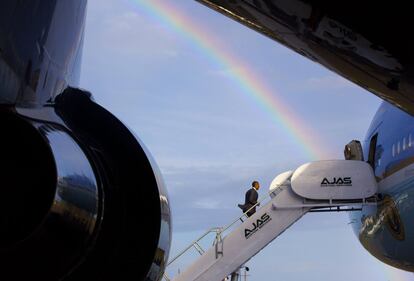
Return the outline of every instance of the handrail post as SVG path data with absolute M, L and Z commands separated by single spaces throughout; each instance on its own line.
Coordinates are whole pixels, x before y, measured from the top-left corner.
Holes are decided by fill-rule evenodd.
M 224 232 L 231 228 L 235 224 L 240 220 L 242 224 L 246 221 L 242 218 L 248 218 L 247 213 L 265 201 L 265 199 L 271 198 L 271 194 L 277 195 L 276 191 L 283 186 L 279 186 L 275 189 L 274 189 L 258 200 L 259 201 L 240 216 L 234 221 L 228 225 L 224 227 L 218 227 L 212 228 L 206 232 L 197 239 L 193 241 L 190 245 L 185 248 L 180 252 L 172 259 L 168 262 L 167 267 L 169 266 L 188 251 L 192 248 L 196 249 L 199 254 L 201 255 L 205 253 L 204 249 L 203 249 L 199 243 L 202 239 L 206 237 L 210 233 L 215 232 L 216 234 L 213 244 L 215 248 L 215 255 L 217 259 L 224 254 L 224 242 L 223 238 Z M 166 281 L 170 281 L 169 277 L 165 273 L 163 277 Z
M 204 250 L 198 243 L 199 242 L 194 242 L 193 245 L 194 248 L 198 251 L 200 255 L 204 254 L 205 251 Z
M 217 231 L 216 233 L 216 237 L 214 242 L 215 248 L 215 256 L 217 260 L 221 254 L 222 257 L 223 255 L 223 246 L 222 233 L 221 231 Z

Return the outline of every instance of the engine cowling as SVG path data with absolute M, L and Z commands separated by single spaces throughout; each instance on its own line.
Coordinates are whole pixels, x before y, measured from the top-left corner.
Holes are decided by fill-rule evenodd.
M 168 197 L 158 168 L 143 144 L 113 115 L 92 101 L 89 94 L 80 90 L 68 88 L 49 106 L 38 109 L 11 108 L 0 109 L 0 122 L 3 133 L 0 142 L 2 153 L 1 163 L 2 185 L 0 200 L 0 279 L 9 280 L 160 280 L 168 258 L 171 239 L 171 223 Z

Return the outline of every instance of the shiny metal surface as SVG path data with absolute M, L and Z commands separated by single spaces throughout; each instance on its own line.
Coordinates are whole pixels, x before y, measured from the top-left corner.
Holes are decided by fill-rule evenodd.
M 282 0 L 267 1 L 263 0 L 196 0 L 277 41 L 304 56 L 323 65 L 409 113 L 414 114 L 414 57 L 412 53 L 414 42 L 411 35 L 412 9 L 409 2 L 403 1 L 395 1 L 391 4 L 387 2 L 363 2 L 355 0 L 345 1 L 293 0 L 288 1 Z
M 92 159 L 99 171 L 100 179 L 103 185 L 103 194 L 105 205 L 102 222 L 96 245 L 86 261 L 72 276 L 73 280 L 84 278 L 103 280 L 133 279 L 142 280 L 158 280 L 162 277 L 168 257 L 171 243 L 171 214 L 167 192 L 159 170 L 151 155 L 139 138 L 135 136 L 122 123 L 106 110 L 92 101 L 89 94 L 79 89 L 68 88 L 62 94 L 57 97 L 54 107 L 56 114 L 87 149 L 90 153 Z M 103 269 L 101 264 L 109 264 Z
M 380 260 L 392 266 L 409 271 L 414 271 L 414 264 L 412 255 L 413 247 L 412 236 L 413 232 L 412 221 L 413 204 L 412 200 L 414 193 L 408 190 L 398 192 L 398 194 L 386 195 L 383 202 L 377 207 L 364 208 L 362 217 L 358 217 L 356 213 L 353 217 L 355 224 L 354 229 L 361 243 L 369 252 Z
M 1 270 L 0 275 L 2 279 L 9 275 L 11 280 L 41 279 L 46 280 L 60 280 L 79 265 L 93 247 L 102 217 L 103 202 L 101 189 L 98 184 L 94 170 L 84 152 L 65 128 L 52 124 L 26 120 L 19 125 L 16 120 L 16 126 L 31 125 L 49 148 L 52 164 L 42 168 L 48 170 L 46 178 L 40 182 L 30 178 L 25 179 L 27 187 L 23 184 L 12 187 L 21 189 L 18 194 L 22 198 L 9 198 L 11 194 L 3 190 L 2 196 L 10 200 L 26 202 L 22 207 L 25 215 L 21 217 L 7 215 L 10 218 L 14 217 L 19 218 L 20 228 L 27 229 L 23 232 L 19 230 L 16 224 L 9 224 L 12 237 L 20 237 L 6 242 L 2 239 L 0 249 Z M 26 173 L 24 167 L 20 170 L 12 170 L 11 180 L 17 181 L 16 177 L 24 177 Z M 41 148 L 35 146 L 27 150 L 27 161 L 36 161 L 36 158 L 31 159 L 31 151 Z M 49 181 L 54 182 L 54 188 L 46 188 Z M 8 148 L 13 150 L 20 148 L 11 146 Z M 44 200 L 50 197 L 50 201 Z M 43 210 L 40 214 L 38 209 Z M 30 205 L 30 209 L 25 207 Z M 31 211 L 35 216 L 31 215 Z
M 160 207 L 160 227 L 158 243 L 153 261 L 149 271 L 146 278 L 149 280 L 161 280 L 168 262 L 170 250 L 170 246 L 172 242 L 172 220 L 170 204 L 167 190 L 165 184 L 158 166 L 145 146 L 141 142 L 141 146 L 145 152 L 147 156 L 152 167 L 157 184 L 159 193 Z
M 69 85 L 75 86 L 79 84 L 80 62 L 82 54 L 83 32 L 86 13 L 86 0 L 73 0 L 69 1 L 55 0 L 38 0 L 24 1 L 6 0 L 0 2 L 0 104 L 16 104 L 27 107 L 38 106 L 51 101 Z
M 38 189 L 32 201 L 27 198 L 30 193 L 25 189 L 19 192 L 34 208 L 34 218 L 16 216 L 16 222 L 12 225 L 30 223 L 25 229 L 37 228 L 36 232 L 23 231 L 0 234 L 0 268 L 5 275 L 23 268 L 16 276 L 17 280 L 23 280 L 29 278 L 41 278 L 46 281 L 58 280 L 64 276 L 64 280 L 108 280 L 129 279 L 157 281 L 162 277 L 168 259 L 171 242 L 171 212 L 166 188 L 156 163 L 140 140 L 128 131 L 126 127 L 108 112 L 90 100 L 89 95 L 84 94 L 79 90 L 72 89 L 59 98 L 55 107 L 48 107 L 49 110 L 18 110 L 25 117 L 12 114 L 0 115 L 0 121 L 10 124 L 10 132 L 5 136 L 15 136 L 3 146 L 9 146 L 14 140 L 19 142 L 10 149 L 20 151 L 20 145 L 28 146 L 26 143 L 20 144 L 21 135 L 29 136 L 31 141 L 37 140 L 42 143 L 24 150 L 23 159 L 31 163 L 42 163 L 47 160 L 52 163 L 33 169 L 29 164 L 26 169 L 12 169 L 11 182 L 28 172 L 35 177 L 42 171 L 45 178 L 52 182 L 53 187 L 46 189 L 46 179 L 40 182 L 29 180 L 29 190 Z M 38 150 L 40 145 L 45 146 L 50 153 L 40 159 L 37 154 L 31 155 L 33 150 Z M 19 165 L 20 157 L 12 152 L 7 158 Z M 15 247 L 15 237 L 20 237 L 24 242 Z M 0 225 L 3 218 L 10 220 L 11 216 L 6 213 L 0 216 Z M 26 185 L 24 180 L 18 187 Z M 0 148 L 4 144 L 0 138 Z M 9 206 L 15 205 L 13 200 Z M 18 261 L 22 256 L 26 259 Z
M 378 183 L 381 202 L 377 207 L 364 207 L 362 213 L 351 213 L 353 229 L 363 246 L 372 254 L 380 260 L 395 267 L 414 272 L 414 258 L 413 254 L 414 248 L 414 173 L 414 150 L 413 143 L 409 142 L 414 133 L 414 118 L 408 114 L 389 104 L 384 102 L 378 110 L 368 131 L 363 151 L 366 159 L 371 161 Z M 399 153 L 393 152 L 393 145 L 401 143 Z M 369 154 L 374 155 L 373 159 L 369 159 Z M 376 145 L 371 145 L 373 139 Z
M 13 113 L 0 113 L 0 127 L 7 123 L 10 131 L 0 141 L 0 147 L 10 147 L 10 155 L 3 155 L 3 160 L 13 164 L 10 168 L 10 179 L 2 182 L 10 182 L 10 187 L 19 191 L 14 193 L 2 193 L 4 199 L 20 196 L 24 205 L 15 216 L 10 213 L 10 208 L 16 208 L 15 199 L 8 204 L 1 204 L 0 225 L 5 225 L 3 221 L 10 221 L 7 232 L 3 233 L 0 227 L 0 278 L 14 274 L 17 280 L 40 278 L 45 281 L 66 280 L 108 280 L 129 279 L 157 281 L 162 277 L 168 259 L 171 242 L 171 214 L 167 192 L 157 165 L 141 141 L 130 133 L 116 118 L 90 100 L 89 96 L 75 89 L 75 93 L 67 92 L 63 100 L 59 99 L 54 111 L 42 111 L 18 110 L 27 116 L 17 116 Z M 29 136 L 28 143 L 21 139 L 21 135 Z M 15 180 L 26 175 L 30 180 Z M 21 167 L 21 160 L 29 163 Z M 33 210 L 33 216 L 28 216 L 27 212 Z M 33 167 L 33 163 L 38 163 L 43 166 Z M 72 111 L 81 113 L 73 116 Z M 97 124 L 95 118 L 102 121 Z M 40 177 L 33 181 L 32 177 Z M 33 153 L 38 150 L 42 153 Z
M 39 279 L 44 281 L 113 280 L 157 280 L 161 278 L 168 258 L 171 240 L 171 220 L 168 196 L 156 164 L 141 142 L 114 116 L 91 100 L 91 94 L 71 87 L 78 86 L 79 80 L 86 11 L 86 0 L 38 0 L 24 1 L 6 0 L 0 2 L 0 123 L 2 130 L 0 146 L 4 150 L 0 162 L 5 167 L 0 192 L 0 279 L 28 280 Z
M 97 181 L 89 160 L 87 158 L 84 153 L 74 140 L 64 131 L 55 126 L 44 124 L 38 126 L 39 131 L 47 140 L 51 148 L 55 162 L 57 171 L 57 181 L 55 197 L 50 211 L 52 216 L 56 219 L 65 224 L 67 229 L 74 229 L 75 232 L 84 233 L 84 237 L 79 244 L 82 245 L 93 239 L 92 235 L 100 219 L 99 211 L 103 206 L 102 195 L 98 196 L 103 192 L 98 187 Z
M 152 281 L 158 281 L 162 280 L 168 261 L 170 252 L 170 248 L 172 241 L 172 220 L 170 204 L 168 193 L 163 177 L 156 162 L 147 148 L 138 137 L 134 135 L 134 137 L 140 145 L 147 158 L 152 170 L 155 181 L 158 188 L 159 197 L 160 215 L 159 236 L 154 256 L 145 280 Z

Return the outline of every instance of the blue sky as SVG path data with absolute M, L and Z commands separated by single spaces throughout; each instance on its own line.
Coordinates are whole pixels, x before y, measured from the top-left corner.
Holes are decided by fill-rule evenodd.
M 81 86 L 92 92 L 96 101 L 111 111 L 140 137 L 152 153 L 160 167 L 169 192 L 173 215 L 173 236 L 172 255 L 210 227 L 225 225 L 240 214 L 237 204 L 242 202 L 244 194 L 253 179 L 259 180 L 262 186 L 261 195 L 265 193 L 272 179 L 281 172 L 292 169 L 309 160 L 304 150 L 283 128 L 282 124 L 275 122 L 253 101 L 245 97 L 225 73 L 231 71 L 211 62 L 187 37 L 175 32 L 172 28 L 143 12 L 137 1 L 117 0 L 89 0 L 89 4 L 82 71 Z M 320 139 L 330 158 L 341 158 L 344 145 L 352 139 L 362 139 L 380 102 L 378 98 L 286 48 L 220 15 L 193 1 L 173 1 L 173 5 L 212 34 L 245 63 L 295 112 Z M 251 280 L 327 281 L 334 279 L 338 281 L 367 280 L 409 280 L 409 274 L 390 269 L 365 252 L 348 225 L 349 220 L 346 214 L 309 214 L 296 224 L 249 262 Z

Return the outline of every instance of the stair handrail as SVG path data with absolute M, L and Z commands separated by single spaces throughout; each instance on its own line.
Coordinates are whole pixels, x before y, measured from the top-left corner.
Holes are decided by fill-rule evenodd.
M 222 234 L 229 229 L 235 224 L 240 221 L 244 222 L 243 217 L 249 218 L 247 214 L 252 210 L 260 205 L 267 199 L 272 199 L 271 195 L 277 196 L 277 194 L 281 191 L 281 187 L 286 185 L 285 183 L 283 184 L 279 184 L 278 186 L 259 198 L 258 202 L 255 204 L 235 220 L 231 222 L 231 223 L 224 227 L 213 227 L 208 230 L 198 238 L 191 243 L 185 248 L 182 250 L 173 258 L 167 263 L 167 267 L 169 266 L 193 247 L 197 249 L 196 244 L 200 247 L 198 243 L 210 233 L 216 233 L 215 239 L 213 245 L 218 241 L 222 241 Z M 168 281 L 172 280 L 164 273 L 163 278 Z M 201 256 L 202 253 L 199 252 Z

